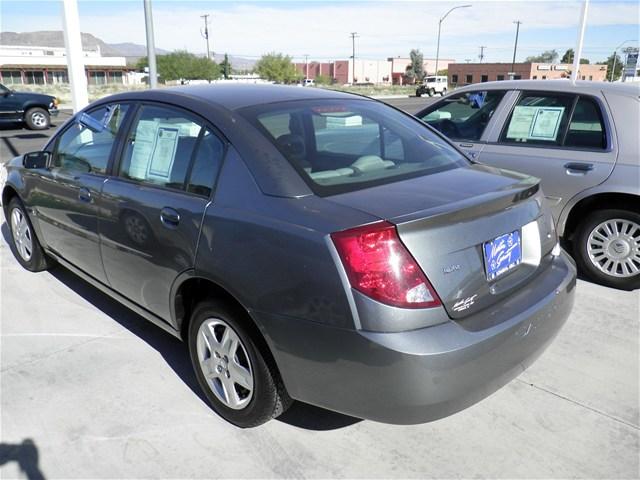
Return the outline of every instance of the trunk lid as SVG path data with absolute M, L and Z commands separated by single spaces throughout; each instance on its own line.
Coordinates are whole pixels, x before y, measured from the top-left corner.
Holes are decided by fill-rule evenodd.
M 330 197 L 330 201 L 361 210 L 395 224 L 402 241 L 416 260 L 432 284 L 449 316 L 454 319 L 463 318 L 495 303 L 526 282 L 530 282 L 557 241 L 551 217 L 544 205 L 537 178 L 481 165 L 466 167 Z M 517 231 L 521 246 L 521 263 L 492 279 L 488 279 L 483 248 L 484 243 Z

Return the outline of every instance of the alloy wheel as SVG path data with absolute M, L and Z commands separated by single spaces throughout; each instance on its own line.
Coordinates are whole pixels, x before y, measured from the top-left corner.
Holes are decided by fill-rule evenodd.
M 18 252 L 22 259 L 28 262 L 31 258 L 33 251 L 33 245 L 32 234 L 27 220 L 22 210 L 18 208 L 14 208 L 11 213 L 11 228 L 15 245 Z
M 37 127 L 42 128 L 47 126 L 47 119 L 45 115 L 43 113 L 39 112 L 34 112 L 31 116 L 31 120 L 33 125 Z
M 595 227 L 588 236 L 587 245 L 587 253 L 593 265 L 602 272 L 613 277 L 626 278 L 640 274 L 640 225 L 633 221 L 625 219 L 616 218 L 606 220 Z
M 198 331 L 196 344 L 198 361 L 201 371 L 204 376 L 209 387 L 218 400 L 230 409 L 239 410 L 245 408 L 252 399 L 254 391 L 254 375 L 247 350 L 237 333 L 224 321 L 218 318 L 209 318 L 203 322 Z

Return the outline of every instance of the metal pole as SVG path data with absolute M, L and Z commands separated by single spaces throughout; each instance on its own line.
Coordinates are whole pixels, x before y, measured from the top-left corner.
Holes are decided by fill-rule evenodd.
M 75 113 L 85 107 L 88 103 L 88 96 L 87 81 L 82 53 L 82 47 L 77 4 L 77 0 L 63 0 L 63 15 L 64 37 L 67 58 L 68 74 L 72 97 L 73 109 Z
M 615 70 L 617 57 L 617 51 L 618 50 L 614 51 L 613 62 L 612 70 L 610 74 L 610 83 L 611 81 L 612 83 Z
M 305 79 L 307 79 L 309 78 L 308 71 L 308 59 L 309 55 L 307 54 L 304 55 L 305 59 Z
M 519 27 L 522 22 L 518 20 L 513 22 L 517 25 L 516 34 L 512 62 L 511 71 L 515 74 L 514 70 L 515 66 L 516 55 L 517 49 L 518 40 L 519 32 Z
M 147 52 L 149 69 L 149 84 L 151 88 L 157 88 L 157 72 L 155 48 L 154 37 L 152 11 L 151 0 L 144 0 L 145 25 L 146 31 Z
M 207 59 L 211 59 L 210 52 L 209 37 L 208 24 L 209 24 L 208 20 L 209 14 L 200 15 L 202 19 L 203 17 L 205 25 L 204 28 L 204 33 L 203 35 L 206 41 L 206 45 Z
M 586 24 L 588 12 L 589 0 L 584 0 L 582 11 L 582 15 L 580 27 L 578 32 L 577 45 L 574 54 L 573 68 L 571 78 L 571 80 L 574 84 L 578 77 L 580 63 L 580 59 L 582 55 L 583 43 L 584 39 L 584 35 L 586 28 Z
M 441 18 L 439 21 L 438 27 L 437 48 L 436 58 L 435 67 L 435 75 L 437 76 L 439 60 L 440 39 L 441 33 L 441 25 L 444 18 Z
M 352 67 L 352 84 L 355 84 L 355 63 L 356 59 L 355 54 L 355 39 L 357 36 L 357 32 L 353 32 L 349 35 L 351 35 L 352 41 L 352 62 L 353 60 Z

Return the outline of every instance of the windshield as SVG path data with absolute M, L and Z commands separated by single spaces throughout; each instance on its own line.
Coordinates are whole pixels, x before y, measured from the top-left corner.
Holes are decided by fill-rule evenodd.
M 282 102 L 246 108 L 239 112 L 258 128 L 292 164 L 316 193 L 322 195 L 338 193 L 433 173 L 466 165 L 464 157 L 420 122 L 381 103 L 364 100 L 318 100 Z

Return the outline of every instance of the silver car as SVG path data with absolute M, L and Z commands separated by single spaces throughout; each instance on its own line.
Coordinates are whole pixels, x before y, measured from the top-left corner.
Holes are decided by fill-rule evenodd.
M 583 274 L 604 285 L 626 289 L 640 288 L 640 170 L 639 149 L 640 85 L 587 82 L 517 80 L 481 83 L 461 88 L 415 115 L 451 139 L 474 160 L 497 167 L 523 172 L 540 178 L 543 191 L 550 206 L 560 234 Z

